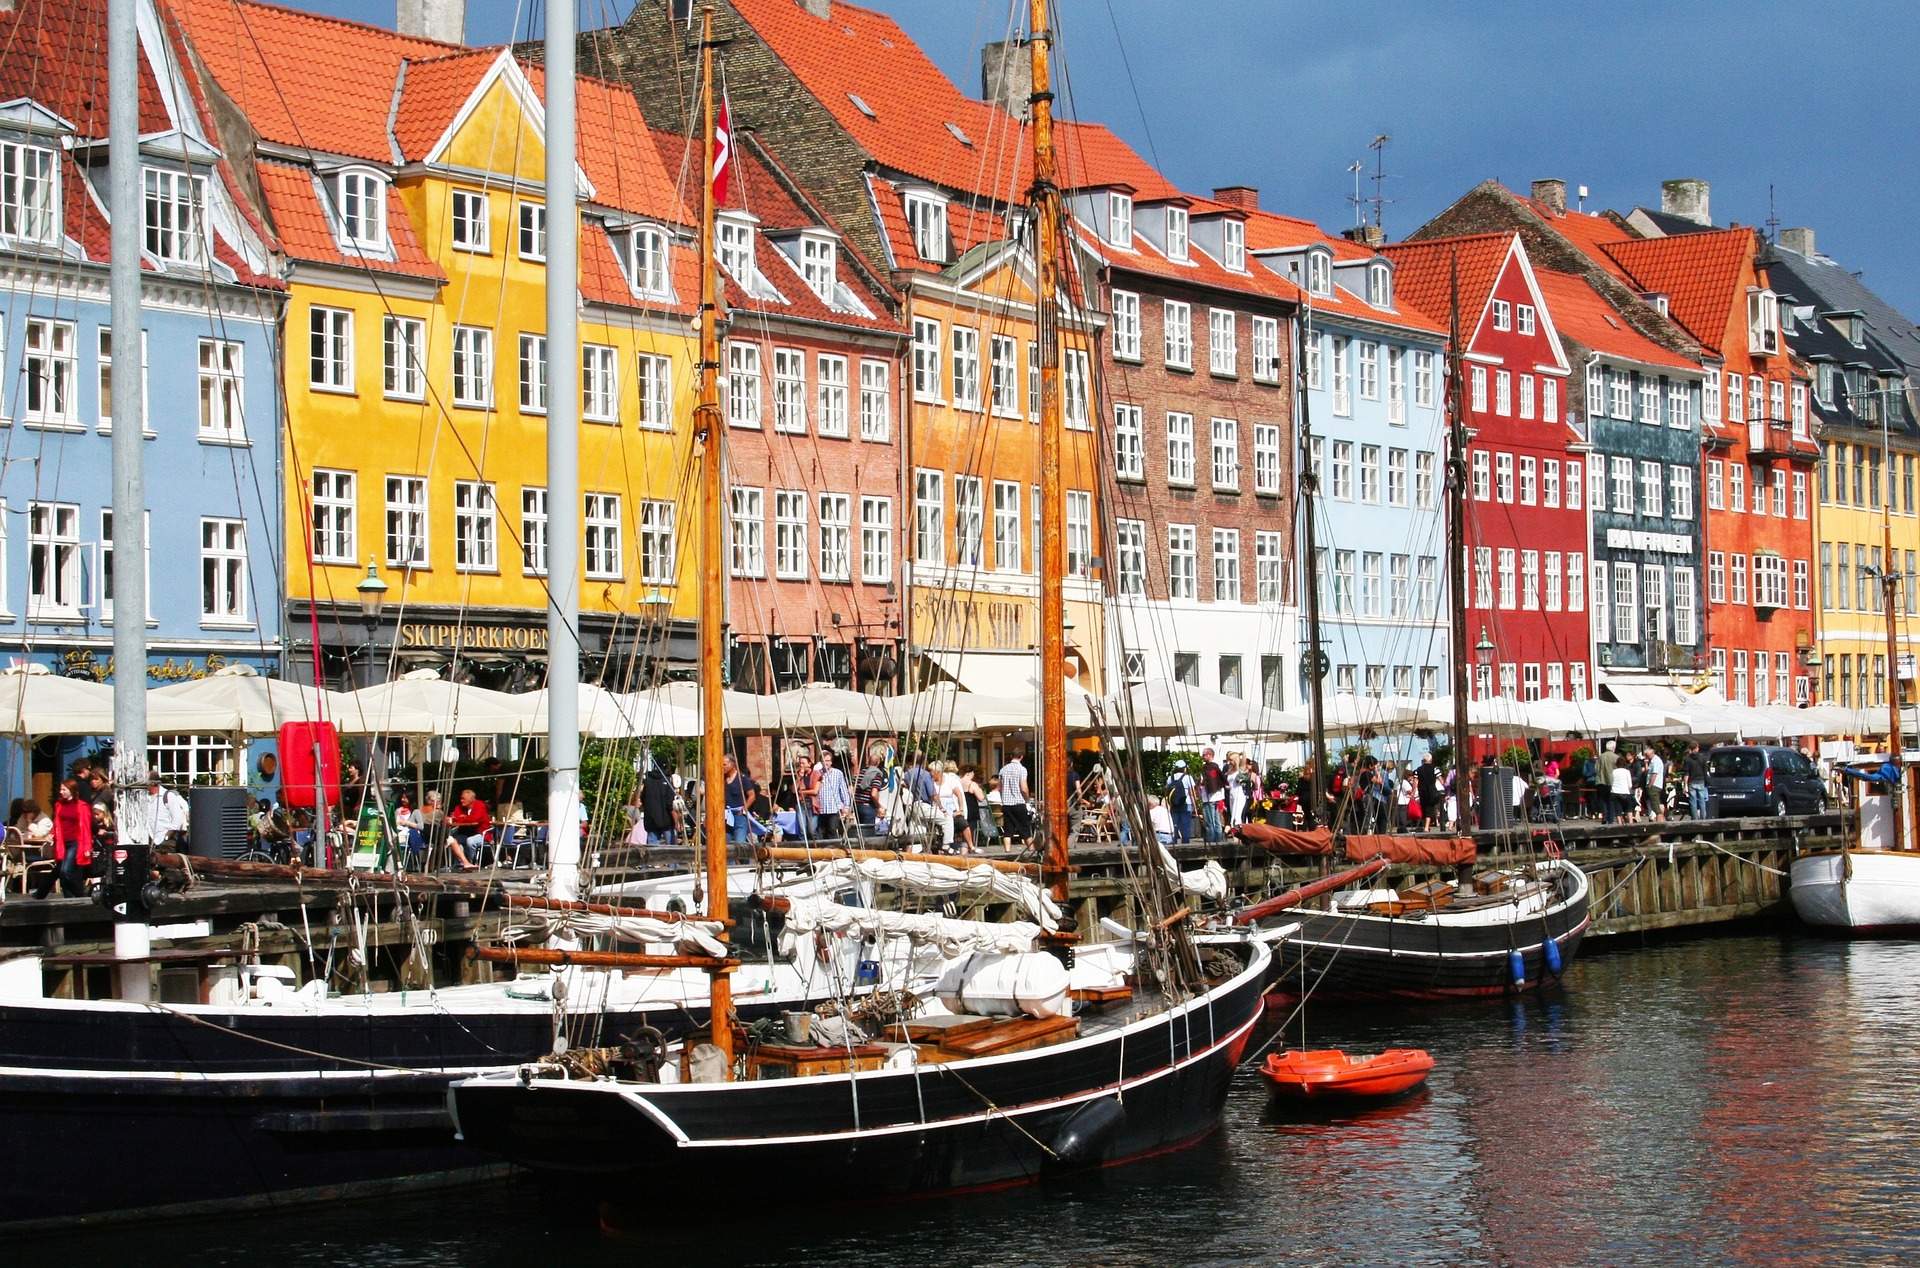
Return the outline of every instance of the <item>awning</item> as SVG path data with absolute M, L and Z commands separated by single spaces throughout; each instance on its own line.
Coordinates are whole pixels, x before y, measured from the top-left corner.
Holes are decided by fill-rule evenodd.
M 1716 688 L 1712 688 L 1696 693 L 1677 686 L 1669 681 L 1638 678 L 1623 678 L 1602 674 L 1599 685 L 1615 702 L 1684 714 L 1704 709 L 1724 708 L 1728 703 Z
M 1040 665 L 1038 651 L 985 651 L 975 650 L 953 651 L 929 650 L 924 653 L 927 659 L 970 694 L 1009 698 L 1037 696 Z

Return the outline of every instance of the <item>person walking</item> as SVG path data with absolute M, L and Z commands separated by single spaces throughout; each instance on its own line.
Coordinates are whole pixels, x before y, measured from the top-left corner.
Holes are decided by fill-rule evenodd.
M 1444 826 L 1444 814 L 1441 808 L 1441 774 L 1429 750 L 1423 757 L 1415 773 L 1416 794 L 1423 821 L 1421 827 L 1431 830 Z
M 826 841 L 844 839 L 845 831 L 843 816 L 852 803 L 852 796 L 845 775 L 840 769 L 833 753 L 829 750 L 822 755 L 820 773 L 814 795 L 817 810 L 816 829 L 818 836 Z
M 36 898 L 47 898 L 57 881 L 64 895 L 73 898 L 86 897 L 88 873 L 93 863 L 93 818 L 91 806 L 79 797 L 79 780 L 70 779 L 59 785 L 53 806 L 52 823 L 52 856 L 57 865 L 46 872 L 34 894 Z
M 978 782 L 977 769 L 973 764 L 967 764 L 959 771 L 964 802 L 964 811 L 970 844 L 976 853 L 984 851 L 985 841 L 982 824 L 986 793 Z
M 1173 772 L 1168 778 L 1166 804 L 1172 818 L 1174 841 L 1184 844 L 1191 842 L 1195 798 L 1198 790 L 1195 780 L 1188 772 L 1186 760 L 1180 759 L 1175 761 Z
M 1614 775 L 1620 763 L 1620 757 L 1616 750 L 1616 741 L 1610 739 L 1604 742 L 1603 749 L 1596 761 L 1596 787 L 1604 824 L 1614 824 L 1619 816 L 1619 803 L 1617 799 Z
M 793 782 L 797 826 L 802 840 L 812 840 L 818 835 L 817 820 L 818 815 L 817 796 L 822 770 L 818 764 L 801 757 L 794 763 Z
M 1203 825 L 1206 842 L 1216 843 L 1224 839 L 1223 820 L 1226 814 L 1226 778 L 1215 758 L 1213 748 L 1207 748 L 1202 751 L 1201 781 Z
M 750 826 L 749 805 L 758 793 L 758 787 L 748 774 L 740 768 L 734 756 L 728 753 L 723 759 L 722 771 L 723 789 L 722 804 L 729 845 L 744 844 L 750 840 Z
M 1606 822 L 1633 821 L 1633 767 L 1629 760 L 1616 755 L 1609 775 L 1610 811 Z M 1609 754 L 1613 751 L 1609 742 Z
M 1682 766 L 1689 803 L 1690 816 L 1695 820 L 1705 820 L 1711 812 L 1710 796 L 1708 788 L 1708 765 L 1706 756 L 1697 740 L 1691 740 L 1689 744 Z
M 676 810 L 676 798 L 671 782 L 658 762 L 650 762 L 640 792 L 641 823 L 650 844 L 670 845 L 676 843 L 680 834 L 680 825 Z
M 176 791 L 163 786 L 158 770 L 150 769 L 146 781 L 146 800 L 145 811 L 152 841 L 157 845 L 183 848 L 187 844 L 188 826 L 188 804 Z
M 863 834 L 872 834 L 877 828 L 882 795 L 889 789 L 889 778 L 879 749 L 870 749 L 866 758 L 866 764 L 854 783 L 854 808 L 857 822 Z
M 1661 821 L 1665 819 L 1665 800 L 1667 776 L 1667 765 L 1656 747 L 1648 746 L 1646 763 L 1646 798 L 1650 821 Z
M 998 774 L 1003 833 L 1009 850 L 1024 849 L 1031 835 L 1028 777 L 1021 750 L 1014 750 Z

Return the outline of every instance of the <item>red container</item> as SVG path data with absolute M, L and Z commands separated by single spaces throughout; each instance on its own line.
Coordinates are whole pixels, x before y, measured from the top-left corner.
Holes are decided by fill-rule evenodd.
M 326 804 L 338 805 L 341 794 L 340 749 L 335 726 L 330 722 L 288 722 L 279 729 L 279 769 L 283 801 L 287 806 L 312 809 L 316 804 L 316 789 L 322 792 Z

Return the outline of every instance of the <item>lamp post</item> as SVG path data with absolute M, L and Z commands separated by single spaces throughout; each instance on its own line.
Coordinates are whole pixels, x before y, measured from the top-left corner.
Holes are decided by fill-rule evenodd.
M 1474 646 L 1475 664 L 1482 669 L 1490 669 L 1493 663 L 1496 647 L 1489 637 L 1486 628 L 1483 626 L 1478 640 Z
M 365 628 L 367 637 L 366 657 L 368 685 L 371 685 L 371 673 L 376 660 L 377 643 L 375 634 L 389 586 L 380 576 L 376 560 L 370 558 L 366 577 L 355 587 L 360 604 L 362 622 Z

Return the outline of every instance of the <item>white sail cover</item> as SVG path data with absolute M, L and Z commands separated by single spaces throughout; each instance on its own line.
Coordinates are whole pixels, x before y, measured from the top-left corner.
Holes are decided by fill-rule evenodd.
M 702 954 L 723 958 L 728 948 L 714 936 L 721 926 L 713 922 L 666 920 L 651 917 L 615 916 L 585 912 L 532 910 L 516 914 L 523 922 L 505 930 L 501 937 L 510 944 L 541 940 L 557 935 L 610 935 L 628 942 L 672 944 Z
M 984 894 L 1018 905 L 1044 932 L 1057 930 L 1060 910 L 1046 890 L 1022 874 L 998 870 L 984 863 L 963 868 L 910 860 L 841 859 L 820 863 L 812 873 L 774 886 L 791 898 L 826 895 L 828 891 L 858 879 L 893 885 L 916 893 L 940 896 L 963 892 Z
M 1020 953 L 1032 951 L 1042 931 L 1038 925 L 1025 921 L 1002 923 L 956 919 L 929 913 L 910 913 L 848 906 L 820 896 L 792 896 L 787 917 L 787 929 L 804 935 L 818 931 L 876 939 L 905 937 L 916 946 L 931 946 L 950 959 L 975 952 Z
M 1181 871 L 1177 861 L 1163 843 L 1158 846 L 1163 867 L 1170 877 L 1177 877 L 1184 891 L 1204 899 L 1224 902 L 1227 892 L 1227 878 L 1223 867 L 1217 860 L 1207 860 L 1202 868 L 1191 871 Z

